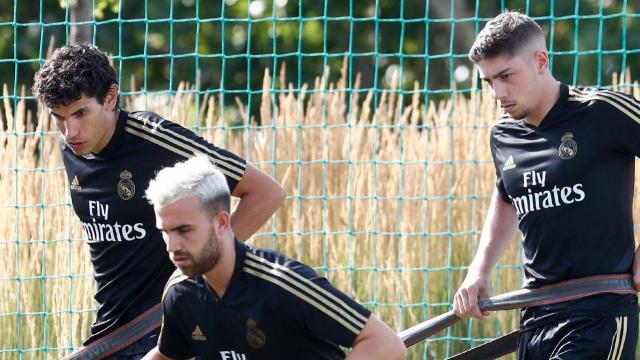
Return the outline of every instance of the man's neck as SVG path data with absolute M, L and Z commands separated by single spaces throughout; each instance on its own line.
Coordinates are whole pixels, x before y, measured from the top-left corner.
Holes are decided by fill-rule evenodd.
M 236 252 L 235 239 L 232 233 L 224 239 L 220 239 L 221 243 L 221 254 L 217 264 L 208 272 L 202 275 L 215 292 L 219 298 L 222 298 L 228 287 L 234 272 L 236 257 Z
M 109 125 L 107 132 L 103 138 L 98 149 L 96 149 L 95 154 L 99 154 L 109 143 L 114 136 L 120 113 L 120 109 L 115 110 L 111 111 L 106 114 L 106 120 Z
M 560 96 L 560 83 L 550 76 L 549 78 L 545 78 L 544 92 L 540 101 L 530 114 L 525 118 L 525 122 L 533 126 L 538 127 L 557 101 Z

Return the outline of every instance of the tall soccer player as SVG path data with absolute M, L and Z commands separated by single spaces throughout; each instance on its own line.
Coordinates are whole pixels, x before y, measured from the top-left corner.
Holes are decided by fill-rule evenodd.
M 189 358 L 242 360 L 259 359 L 344 359 L 340 346 L 353 348 L 347 359 L 390 360 L 405 358 L 406 348 L 394 332 L 365 308 L 335 288 L 324 278 L 302 263 L 290 259 L 275 251 L 256 249 L 235 240 L 229 217 L 229 190 L 222 173 L 200 156 L 160 171 L 146 191 L 146 196 L 154 206 L 157 227 L 162 233 L 171 259 L 179 269 L 168 284 L 163 297 L 163 322 L 158 347 L 144 359 L 156 360 Z
M 497 180 L 477 252 L 470 266 L 466 277 L 454 298 L 454 312 L 461 317 L 472 316 L 483 318 L 487 315 L 478 308 L 478 299 L 489 296 L 489 275 L 503 251 L 514 238 L 519 227 L 523 235 L 524 287 L 533 288 L 587 276 L 632 273 L 636 289 L 640 288 L 639 253 L 634 247 L 632 208 L 635 158 L 640 155 L 640 104 L 633 97 L 617 92 L 568 86 L 555 80 L 549 70 L 549 56 L 542 30 L 532 19 L 518 12 L 506 11 L 487 23 L 470 50 L 469 57 L 478 67 L 480 76 L 492 91 L 504 113 L 491 130 L 490 146 L 496 170 Z M 638 333 L 638 302 L 635 294 L 601 294 L 577 300 L 525 309 L 522 313 L 518 353 L 518 359 L 634 359 Z
M 160 303 L 163 288 L 175 268 L 168 256 L 161 235 L 156 228 L 153 209 L 143 197 L 143 192 L 152 177 L 161 169 L 198 154 L 204 154 L 223 174 L 233 196 L 239 197 L 240 201 L 230 219 L 231 225 L 240 240 L 247 240 L 279 207 L 285 196 L 284 190 L 270 177 L 231 152 L 214 146 L 192 132 L 151 112 L 130 112 L 119 107 L 119 90 L 116 73 L 105 54 L 91 44 L 74 44 L 57 49 L 36 74 L 33 90 L 39 101 L 47 107 L 61 134 L 60 144 L 74 209 L 86 232 L 97 288 L 95 299 L 98 304 L 97 316 L 85 345 L 107 336 Z M 109 359 L 139 359 L 156 345 L 158 326 L 141 339 L 116 353 Z

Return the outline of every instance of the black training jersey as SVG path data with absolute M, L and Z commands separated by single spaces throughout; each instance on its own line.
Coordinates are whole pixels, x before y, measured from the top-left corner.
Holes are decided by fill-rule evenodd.
M 635 157 L 640 155 L 640 104 L 631 96 L 611 91 L 580 88 L 561 85 L 559 99 L 537 128 L 521 120 L 515 120 L 505 116 L 493 126 L 491 133 L 491 150 L 496 169 L 498 190 L 502 199 L 513 204 L 517 212 L 519 227 L 523 234 L 523 262 L 526 287 L 536 287 L 571 279 L 594 275 L 631 273 L 634 254 L 634 241 L 632 207 Z
M 188 278 L 177 271 L 168 284 L 163 300 L 163 323 L 159 340 L 159 350 L 166 356 L 177 359 L 184 359 L 196 356 L 202 359 L 227 359 L 240 360 L 263 359 L 341 359 L 345 356 L 339 346 L 350 347 L 357 336 L 364 327 L 370 315 L 369 311 L 335 288 L 324 278 L 319 276 L 309 267 L 274 251 L 256 249 L 236 241 L 236 259 L 234 272 L 228 287 L 222 298 L 218 297 L 202 276 Z
M 168 256 L 161 234 L 156 228 L 153 208 L 143 196 L 150 181 L 161 168 L 170 166 L 197 153 L 207 155 L 225 175 L 231 192 L 244 174 L 245 161 L 233 154 L 210 144 L 189 130 L 149 112 L 128 112 L 121 109 L 114 134 L 105 148 L 99 153 L 82 157 L 76 156 L 63 140 L 61 144 L 65 168 L 70 186 L 71 199 L 75 212 L 81 221 L 87 236 L 97 287 L 95 298 L 98 304 L 97 318 L 91 329 L 91 336 L 86 340 L 87 344 L 122 325 L 161 301 L 163 288 L 175 269 Z

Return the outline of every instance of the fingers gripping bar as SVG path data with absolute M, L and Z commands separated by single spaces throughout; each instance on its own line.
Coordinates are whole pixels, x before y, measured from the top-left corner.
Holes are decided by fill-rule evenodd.
M 507 310 L 559 303 L 604 293 L 635 293 L 632 279 L 630 275 L 623 274 L 621 275 L 601 275 L 571 280 L 534 289 L 522 289 L 510 292 L 479 301 L 479 308 L 484 311 Z M 398 334 L 404 342 L 407 348 L 431 336 L 461 320 L 452 310 L 424 322 L 404 330 Z

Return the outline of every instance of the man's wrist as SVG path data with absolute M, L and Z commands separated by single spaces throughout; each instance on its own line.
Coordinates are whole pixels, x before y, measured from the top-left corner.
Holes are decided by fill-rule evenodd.
M 479 268 L 474 267 L 470 267 L 467 274 L 467 277 L 473 277 L 483 279 L 488 279 L 491 271 L 491 269 L 485 269 L 478 267 Z

